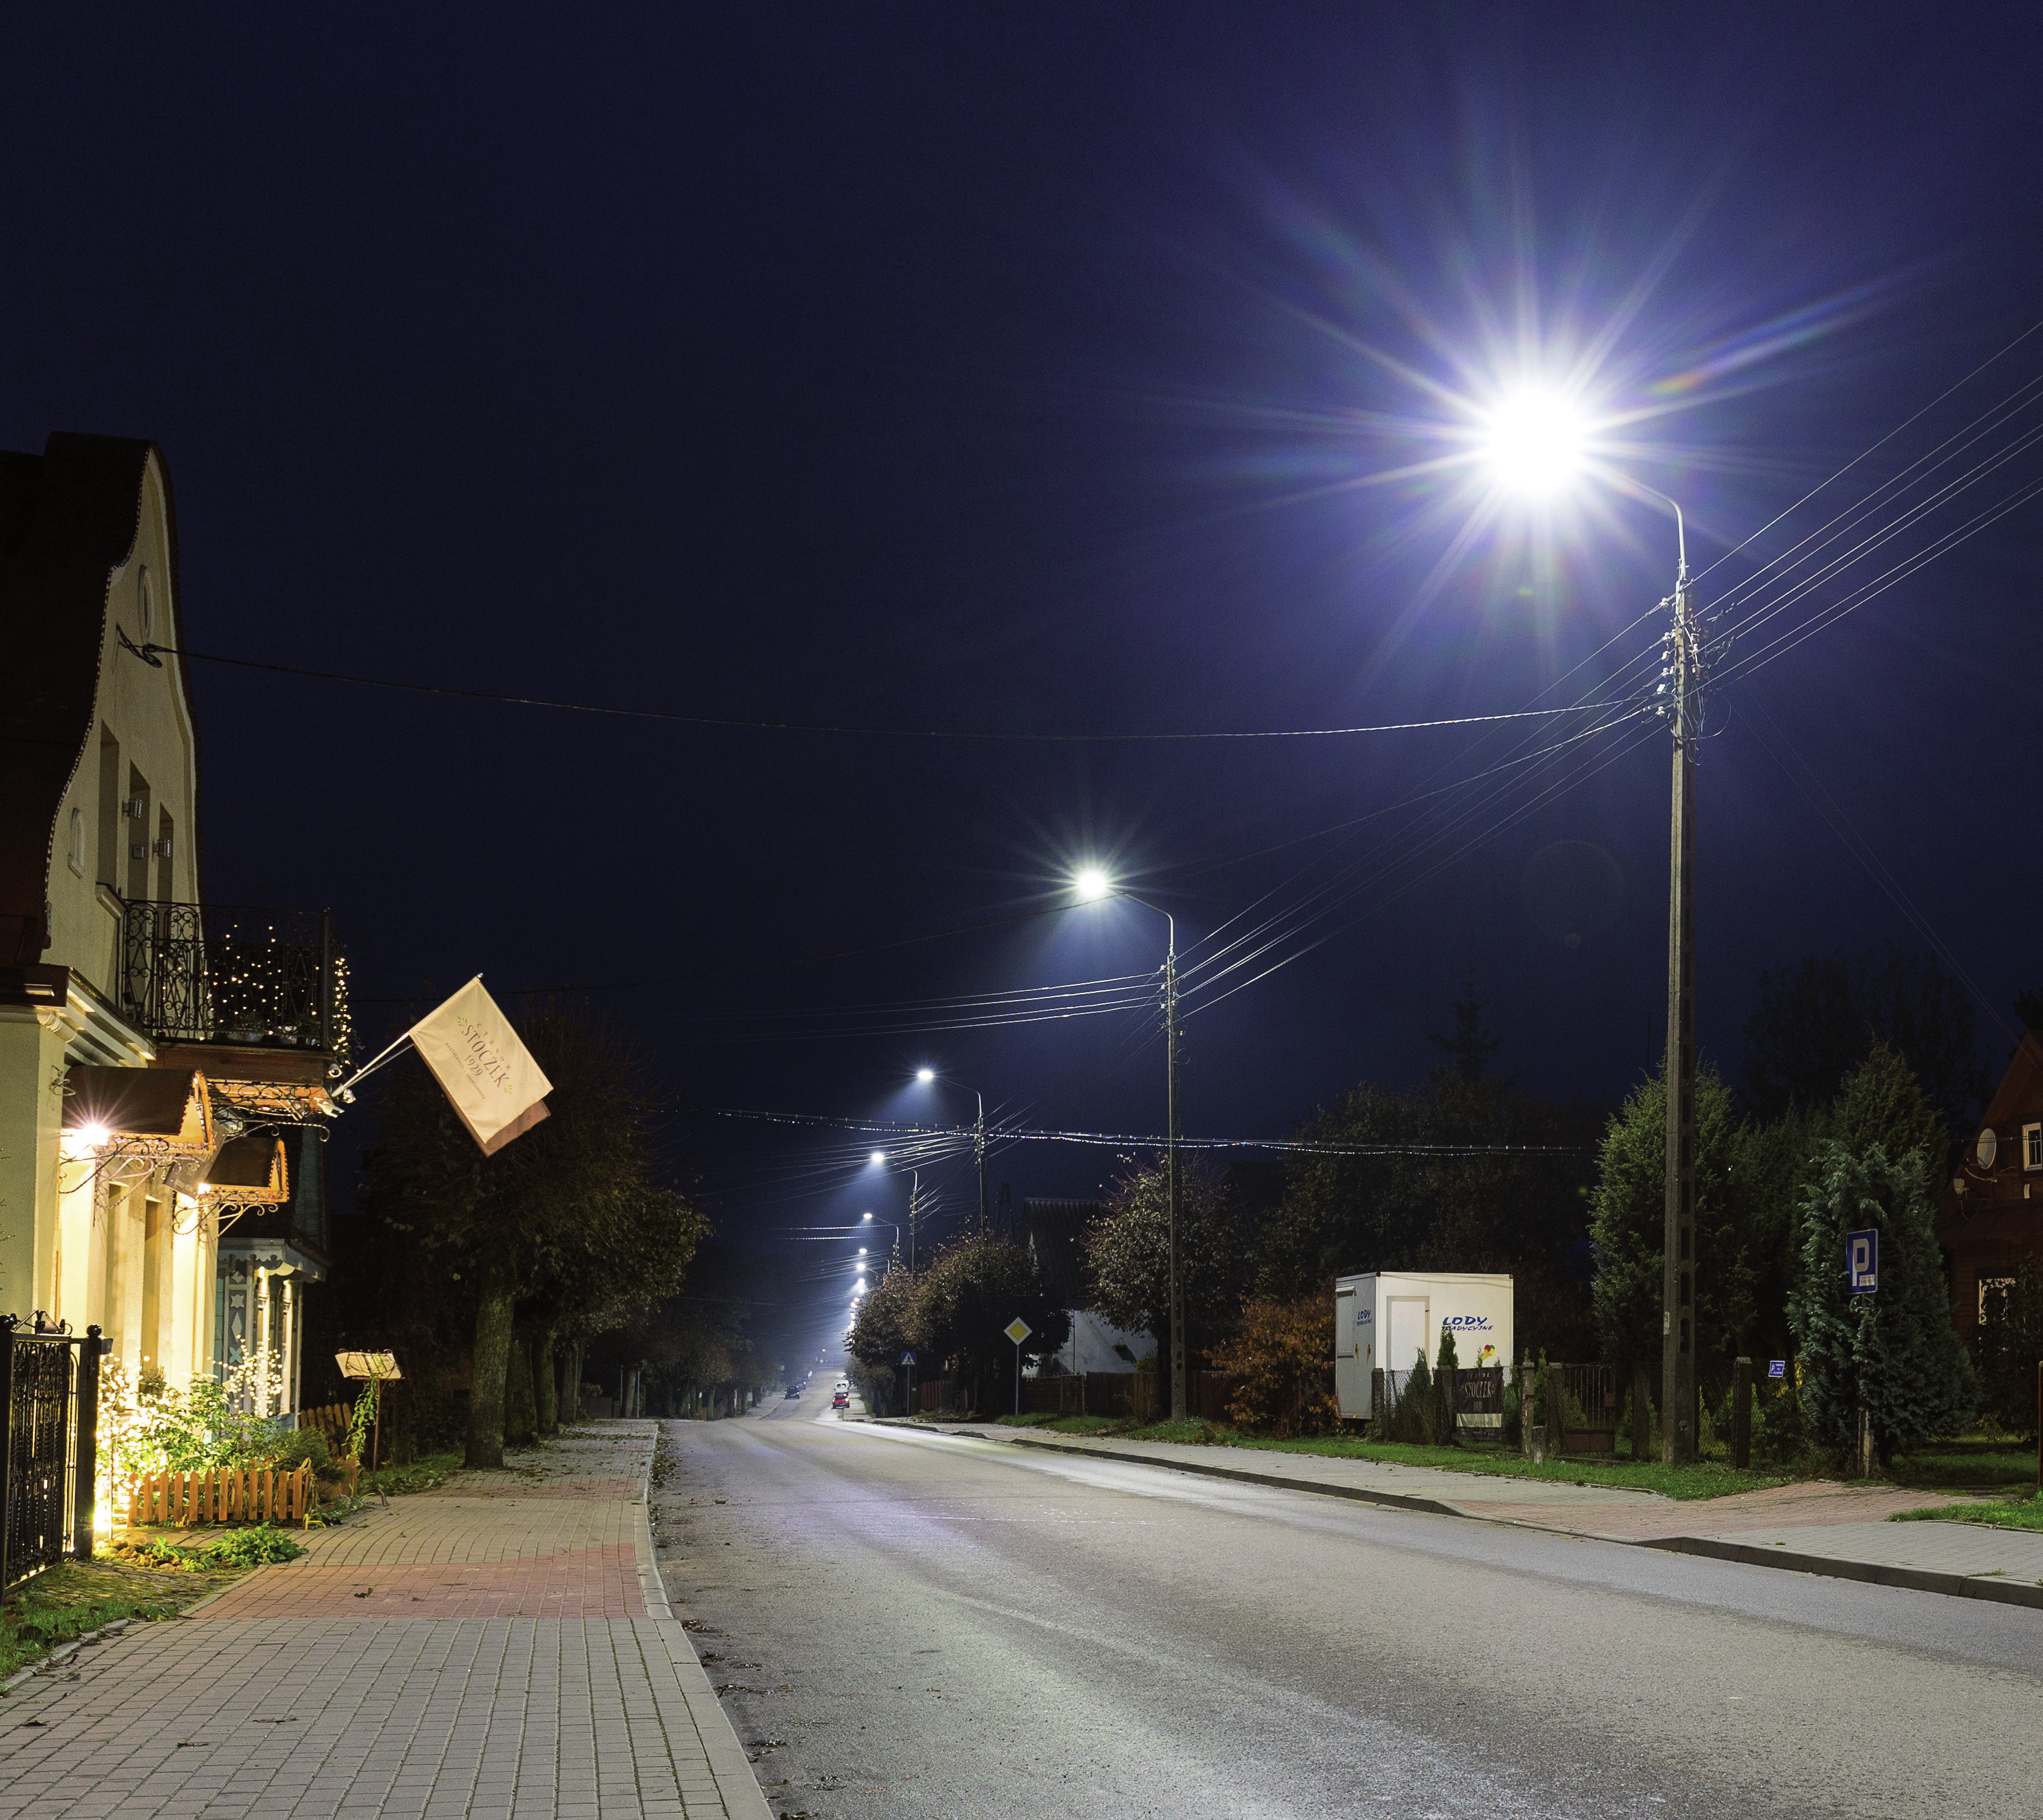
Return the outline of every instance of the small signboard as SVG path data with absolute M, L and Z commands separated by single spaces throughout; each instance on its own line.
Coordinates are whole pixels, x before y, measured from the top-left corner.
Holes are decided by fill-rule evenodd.
M 335 1354 L 336 1363 L 343 1377 L 352 1379 L 374 1379 L 385 1381 L 401 1378 L 402 1374 L 393 1354 L 389 1352 L 344 1351 Z
M 912 1367 L 916 1362 L 916 1355 L 913 1351 L 905 1351 L 901 1356 L 899 1362 L 903 1367 Z
M 1768 1377 L 1773 1380 L 1785 1380 L 1787 1362 L 1784 1359 L 1774 1359 L 1769 1362 Z
M 1032 1334 L 1033 1329 L 1018 1317 L 1003 1330 L 1006 1335 L 1018 1347 Z
M 1849 1288 L 1852 1294 L 1876 1293 L 1878 1287 L 1878 1232 L 1876 1228 L 1849 1232 L 1846 1235 Z

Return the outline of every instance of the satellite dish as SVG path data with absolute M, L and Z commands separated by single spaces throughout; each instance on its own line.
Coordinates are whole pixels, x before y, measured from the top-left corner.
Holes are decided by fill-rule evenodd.
M 1991 1169 L 1994 1165 L 1997 1154 L 1998 1143 L 1996 1133 L 1991 1128 L 1984 1128 L 1980 1133 L 1976 1144 L 1975 1154 L 1978 1166 L 1983 1169 Z

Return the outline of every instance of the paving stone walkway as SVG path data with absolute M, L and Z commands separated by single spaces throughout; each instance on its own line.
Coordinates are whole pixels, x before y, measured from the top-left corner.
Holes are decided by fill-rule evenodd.
M 85 1820 L 240 1820 L 242 1816 L 445 1820 L 765 1820 L 770 1810 L 686 1635 L 668 1608 L 653 1561 L 644 1500 L 657 1424 L 614 1420 L 585 1425 L 493 1474 L 458 1473 L 445 1485 L 308 1537 L 307 1558 L 255 1573 L 177 1620 L 136 1627 L 86 1649 L 0 1700 L 0 1816 L 61 1814 Z

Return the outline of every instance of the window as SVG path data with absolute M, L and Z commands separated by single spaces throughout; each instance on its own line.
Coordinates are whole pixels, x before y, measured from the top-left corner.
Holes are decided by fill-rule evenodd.
M 2043 1123 L 2030 1123 L 2023 1126 L 2022 1131 L 2023 1167 L 2026 1171 L 2043 1170 Z
M 1983 1326 L 2004 1316 L 2007 1293 L 2014 1286 L 2015 1280 L 2013 1277 L 1981 1277 L 1978 1281 L 1978 1321 Z
M 82 810 L 75 806 L 71 810 L 68 819 L 67 861 L 74 875 L 83 877 L 84 836 Z
M 142 642 L 147 643 L 151 639 L 153 630 L 153 605 L 150 577 L 144 565 L 140 571 L 138 586 L 138 613 Z

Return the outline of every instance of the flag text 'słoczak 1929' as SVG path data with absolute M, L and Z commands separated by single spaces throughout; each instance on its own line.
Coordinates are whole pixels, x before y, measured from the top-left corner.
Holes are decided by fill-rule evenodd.
M 485 1154 L 492 1154 L 548 1116 L 543 1100 L 552 1085 L 477 977 L 412 1028 L 408 1035 L 418 1052 L 436 1077 L 465 1125 Z

